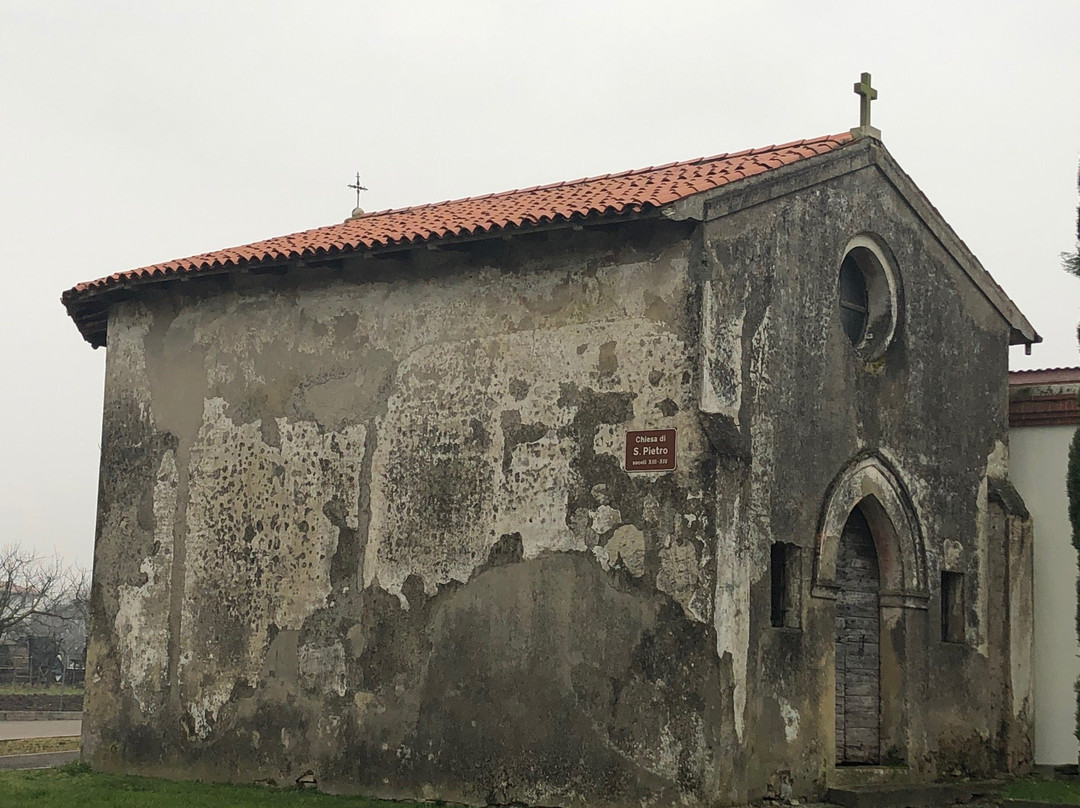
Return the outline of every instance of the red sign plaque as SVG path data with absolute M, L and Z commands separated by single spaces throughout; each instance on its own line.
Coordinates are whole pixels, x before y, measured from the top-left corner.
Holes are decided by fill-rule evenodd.
M 672 471 L 676 469 L 676 429 L 671 429 L 628 431 L 626 435 L 625 456 L 625 470 L 629 472 L 655 472 Z

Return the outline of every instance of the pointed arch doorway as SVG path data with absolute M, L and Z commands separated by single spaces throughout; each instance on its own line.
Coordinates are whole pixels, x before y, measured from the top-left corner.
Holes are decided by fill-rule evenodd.
M 913 503 L 897 472 L 881 455 L 874 453 L 857 457 L 831 482 L 823 504 L 814 563 L 813 598 L 832 602 L 834 665 L 835 678 L 827 679 L 831 689 L 821 691 L 823 703 L 835 700 L 835 764 L 849 765 L 907 761 L 914 737 L 909 730 L 923 719 L 920 685 L 926 682 L 925 635 L 928 594 L 925 543 Z
M 873 764 L 880 762 L 880 712 L 881 690 L 880 659 L 880 574 L 877 553 L 871 528 L 860 506 L 856 506 L 849 515 L 841 534 L 836 565 L 837 590 L 836 611 L 836 765 Z

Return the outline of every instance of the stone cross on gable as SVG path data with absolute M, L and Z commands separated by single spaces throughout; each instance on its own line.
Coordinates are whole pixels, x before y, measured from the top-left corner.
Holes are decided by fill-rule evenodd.
M 871 104 L 878 96 L 878 91 L 871 86 L 871 74 L 863 71 L 860 81 L 854 84 L 854 92 L 860 96 L 860 125 L 850 130 L 851 134 L 856 138 L 868 136 L 881 139 L 881 131 L 871 125 Z

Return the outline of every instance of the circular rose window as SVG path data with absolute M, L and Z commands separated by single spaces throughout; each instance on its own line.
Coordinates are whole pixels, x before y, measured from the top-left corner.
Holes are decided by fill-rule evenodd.
M 838 281 L 838 304 L 840 323 L 847 337 L 865 359 L 872 361 L 881 357 L 889 347 L 895 334 L 899 307 L 899 288 L 896 274 L 883 246 L 876 239 L 860 234 L 847 245 L 840 267 Z

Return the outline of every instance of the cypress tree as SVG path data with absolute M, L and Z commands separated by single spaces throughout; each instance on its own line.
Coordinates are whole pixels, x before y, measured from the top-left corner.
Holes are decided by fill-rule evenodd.
M 1074 433 L 1069 449 L 1066 482 L 1069 510 L 1069 518 L 1072 529 L 1072 543 L 1080 556 L 1080 429 Z M 1077 695 L 1076 712 L 1076 736 L 1080 741 L 1080 679 L 1075 686 Z M 1078 575 L 1077 584 L 1078 609 L 1077 614 L 1077 634 L 1080 639 L 1080 575 Z
M 1066 480 L 1066 488 L 1068 500 L 1069 518 L 1072 530 L 1072 543 L 1080 555 L 1080 429 L 1074 433 L 1069 450 Z M 1062 254 L 1063 267 L 1068 273 L 1080 278 L 1080 205 L 1077 206 L 1077 243 L 1075 252 Z M 1080 741 L 1080 679 L 1076 684 L 1077 699 L 1076 708 L 1076 736 Z M 1078 607 L 1076 618 L 1077 635 L 1080 639 L 1080 574 L 1077 580 Z M 1080 192 L 1080 168 L 1078 168 L 1077 185 Z M 1078 327 L 1077 336 L 1080 344 L 1080 327 Z

